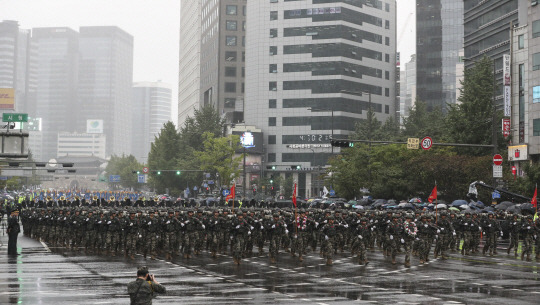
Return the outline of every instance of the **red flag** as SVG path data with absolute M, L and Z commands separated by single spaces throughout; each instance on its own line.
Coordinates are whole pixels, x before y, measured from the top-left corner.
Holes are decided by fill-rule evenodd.
M 225 201 L 228 202 L 228 200 L 236 198 L 235 197 L 235 184 L 231 187 L 229 195 L 226 196 Z
M 428 198 L 428 201 L 431 203 L 437 199 L 437 186 L 435 186 L 430 195 Z
M 295 182 L 293 190 L 292 201 L 295 207 L 297 206 L 297 200 L 296 196 L 297 192 L 296 190 L 297 186 Z
M 536 209 L 537 205 L 537 187 L 535 187 L 535 191 L 533 197 L 531 201 L 531 203 Z

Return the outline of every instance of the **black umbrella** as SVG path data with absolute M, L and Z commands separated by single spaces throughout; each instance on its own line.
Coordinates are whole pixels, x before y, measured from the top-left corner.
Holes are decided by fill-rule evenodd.
M 503 201 L 495 206 L 495 209 L 498 210 L 505 210 L 512 206 L 516 205 L 515 204 L 509 201 Z
M 510 207 L 505 211 L 508 213 L 518 214 L 521 213 L 521 209 L 519 205 L 515 205 Z
M 463 200 L 454 200 L 451 205 L 457 207 L 464 205 L 467 205 L 468 203 L 467 201 Z
M 526 215 L 528 214 L 533 215 L 535 214 L 535 210 L 534 206 L 530 203 L 522 203 L 520 207 L 522 215 Z
M 414 210 L 415 208 L 413 204 L 409 202 L 403 202 L 405 203 L 401 203 L 396 207 L 399 209 L 410 209 Z

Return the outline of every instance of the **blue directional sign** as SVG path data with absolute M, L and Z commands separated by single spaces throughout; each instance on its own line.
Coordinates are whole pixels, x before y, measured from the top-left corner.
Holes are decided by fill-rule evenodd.
M 335 194 L 336 194 L 334 190 L 330 190 L 329 194 L 331 195 L 329 196 L 335 196 Z
M 8 180 L 9 178 L 10 177 L 4 176 L 0 176 L 0 180 Z
M 120 175 L 110 175 L 109 178 L 109 182 L 114 182 L 112 183 L 119 182 L 120 182 L 121 178 L 120 179 Z
M 501 198 L 501 195 L 498 191 L 494 191 L 492 194 L 492 199 L 497 199 Z
M 198 189 L 197 186 L 194 186 L 193 189 L 195 191 L 199 190 Z
M 138 176 L 138 183 L 146 183 L 145 175 L 143 174 L 139 175 Z
M 209 186 L 208 185 L 206 182 L 204 185 L 205 188 Z
M 208 182 L 206 183 L 210 184 L 214 184 L 214 181 L 212 180 L 208 180 Z
M 223 196 L 228 196 L 230 193 L 230 191 L 228 190 L 223 190 L 222 192 Z

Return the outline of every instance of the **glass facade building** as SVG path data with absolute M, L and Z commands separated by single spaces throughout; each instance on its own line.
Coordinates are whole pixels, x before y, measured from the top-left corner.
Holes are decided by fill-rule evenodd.
M 456 67 L 460 61 L 459 51 L 463 48 L 463 0 L 417 0 L 416 14 L 417 56 L 416 70 L 417 76 L 417 94 L 416 98 L 426 103 L 429 111 L 438 108 L 445 111 L 448 104 L 455 104 L 457 95 L 456 80 Z

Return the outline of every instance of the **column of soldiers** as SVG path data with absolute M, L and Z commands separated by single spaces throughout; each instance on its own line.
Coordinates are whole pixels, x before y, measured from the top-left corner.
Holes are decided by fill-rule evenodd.
M 404 265 L 409 268 L 411 256 L 417 256 L 421 265 L 429 261 L 431 250 L 434 258 L 448 259 L 448 252 L 460 251 L 462 255 L 478 254 L 482 238 L 484 242 L 482 250 L 483 255 L 497 255 L 497 242 L 505 233 L 509 238 L 508 255 L 514 249 L 514 255 L 518 257 L 518 243 L 522 241 L 521 259 L 530 261 L 535 248 L 536 260 L 540 262 L 540 222 L 529 216 L 494 214 L 479 214 L 468 212 L 463 214 L 422 212 L 411 213 L 374 211 L 351 211 L 311 209 L 295 211 L 290 209 L 271 210 L 255 209 L 234 210 L 214 208 L 197 209 L 183 208 L 174 209 L 129 207 L 116 209 L 95 207 L 27 207 L 21 212 L 24 234 L 47 243 L 52 248 L 63 248 L 113 256 L 120 255 L 133 259 L 137 253 L 153 259 L 160 255 L 169 260 L 179 256 L 188 259 L 207 250 L 212 258 L 228 253 L 232 255 L 235 264 L 240 264 L 243 258 L 264 254 L 264 248 L 268 247 L 268 256 L 271 263 L 277 263 L 280 253 L 287 252 L 301 263 L 308 252 L 320 249 L 319 254 L 326 259 L 326 265 L 332 265 L 334 256 L 348 250 L 359 264 L 368 265 L 368 251 L 380 247 L 386 257 L 395 265 L 398 253 L 405 253 Z

